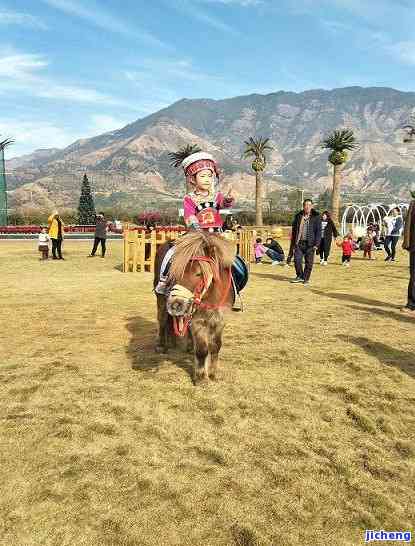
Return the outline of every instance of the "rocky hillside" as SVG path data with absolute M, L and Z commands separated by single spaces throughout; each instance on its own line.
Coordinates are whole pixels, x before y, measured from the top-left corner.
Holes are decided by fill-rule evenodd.
M 249 162 L 240 159 L 244 140 L 250 136 L 259 135 L 270 137 L 275 149 L 269 159 L 266 172 L 267 190 L 271 191 L 282 185 L 302 186 L 318 191 L 330 184 L 327 154 L 319 145 L 323 137 L 335 128 L 346 127 L 354 130 L 360 146 L 353 154 L 344 172 L 344 186 L 349 191 L 385 192 L 397 196 L 406 196 L 409 184 L 415 181 L 415 152 L 402 143 L 402 132 L 398 130 L 408 119 L 415 107 L 415 93 L 406 93 L 387 88 L 369 88 L 351 87 L 329 91 L 314 90 L 301 93 L 279 92 L 266 95 L 252 95 L 223 100 L 182 100 L 160 111 L 117 130 L 92 138 L 79 140 L 62 150 L 46 149 L 8 162 L 10 201 L 16 206 L 29 202 L 37 206 L 73 206 L 78 200 L 82 175 L 86 170 L 94 188 L 97 200 L 102 206 L 117 204 L 132 206 L 163 205 L 178 199 L 184 188 L 182 173 L 169 167 L 168 153 L 186 143 L 197 143 L 201 148 L 214 154 L 220 162 L 223 172 L 223 186 L 232 184 L 242 203 L 253 199 L 254 180 Z

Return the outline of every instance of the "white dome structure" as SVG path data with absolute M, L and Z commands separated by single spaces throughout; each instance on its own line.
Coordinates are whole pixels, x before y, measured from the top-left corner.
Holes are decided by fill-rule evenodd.
M 375 224 L 379 225 L 381 234 L 385 227 L 383 223 L 384 218 L 391 215 L 394 208 L 398 207 L 401 212 L 401 216 L 404 218 L 409 207 L 408 203 L 395 203 L 387 205 L 378 203 L 374 204 L 363 205 L 355 204 L 349 204 L 344 211 L 341 224 L 341 232 L 343 236 L 350 232 L 352 232 L 355 237 L 361 237 L 366 234 L 368 226 L 371 224 Z

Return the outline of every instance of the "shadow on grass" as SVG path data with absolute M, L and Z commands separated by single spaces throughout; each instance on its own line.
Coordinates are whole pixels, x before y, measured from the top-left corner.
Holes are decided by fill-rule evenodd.
M 377 261 L 375 260 L 370 260 L 367 258 L 362 257 L 364 256 L 360 256 L 352 255 L 352 261 L 368 261 L 366 262 Z
M 388 345 L 378 342 L 376 342 L 364 337 L 354 337 L 341 334 L 336 337 L 349 344 L 352 343 L 364 350 L 368 355 L 377 358 L 379 362 L 385 365 L 394 367 L 399 369 L 411 377 L 415 378 L 415 361 L 413 353 L 396 349 Z
M 123 264 L 122 263 L 117 265 L 113 268 L 116 270 L 120 272 L 123 272 L 124 271 L 123 266 Z
M 415 318 L 402 313 L 392 312 L 377 308 L 372 308 L 364 307 L 349 305 L 347 307 L 355 311 L 359 311 L 367 313 L 369 315 L 375 315 L 380 317 L 383 319 L 393 319 L 398 321 L 415 325 Z M 403 308 L 402 304 L 399 308 Z
M 327 292 L 322 290 L 313 289 L 312 291 L 317 295 L 339 300 L 342 301 L 352 302 L 360 304 L 365 305 L 376 307 L 385 307 L 399 309 L 403 306 L 400 305 L 372 299 L 357 295 L 348 293 Z
M 191 377 L 193 376 L 192 371 L 192 356 L 179 346 L 184 344 L 180 343 L 178 347 L 171 348 L 167 354 L 156 353 L 155 349 L 157 338 L 157 320 L 151 321 L 140 316 L 129 317 L 126 327 L 131 336 L 126 352 L 131 362 L 131 367 L 133 370 L 157 372 L 161 366 L 170 363 L 183 370 Z
M 407 284 L 409 281 L 409 274 L 404 276 L 400 276 L 384 275 L 388 278 L 391 279 L 404 280 Z
M 289 277 L 284 275 L 280 275 L 271 273 L 261 273 L 251 272 L 250 275 L 262 278 L 267 278 L 278 281 L 283 282 L 291 281 L 295 276 L 295 271 L 293 276 Z

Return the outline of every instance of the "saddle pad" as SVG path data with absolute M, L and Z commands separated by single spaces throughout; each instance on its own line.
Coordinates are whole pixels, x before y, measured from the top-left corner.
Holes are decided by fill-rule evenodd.
M 249 277 L 249 272 L 246 263 L 243 258 L 236 254 L 234 261 L 232 265 L 232 275 L 234 280 L 235 286 L 238 292 L 241 292 L 246 285 L 248 281 Z
M 162 261 L 162 263 L 160 269 L 160 279 L 158 280 L 164 280 L 167 276 L 171 261 L 172 258 L 175 251 L 175 247 L 171 246 L 167 251 Z

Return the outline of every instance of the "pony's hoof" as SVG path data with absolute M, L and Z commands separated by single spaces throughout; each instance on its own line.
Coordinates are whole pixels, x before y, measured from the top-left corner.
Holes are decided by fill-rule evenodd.
M 157 345 L 155 348 L 155 352 L 161 354 L 165 354 L 169 351 L 168 350 L 167 348 L 163 346 Z

